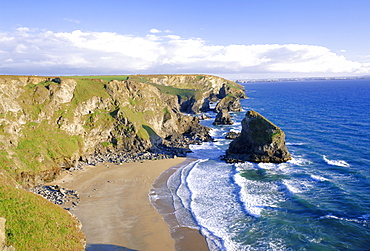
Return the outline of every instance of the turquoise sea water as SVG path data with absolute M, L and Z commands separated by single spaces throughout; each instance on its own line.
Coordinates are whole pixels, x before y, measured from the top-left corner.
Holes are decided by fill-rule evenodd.
M 243 112 L 233 113 L 235 124 L 230 126 L 212 126 L 215 114 L 207 113 L 213 118 L 202 122 L 213 129 L 212 134 L 217 141 L 192 147 L 193 153 L 188 156 L 199 159 L 177 171 L 168 179 L 167 186 L 173 197 L 167 198 L 173 204 L 179 225 L 199 229 L 206 238 L 211 250 L 370 250 L 370 80 L 331 80 L 324 81 L 286 82 L 245 84 L 248 99 L 242 100 Z M 241 131 L 240 123 L 249 108 L 259 112 L 282 129 L 286 135 L 287 146 L 292 155 L 293 159 L 287 163 L 279 164 L 257 164 L 253 163 L 227 164 L 218 159 L 228 147 L 230 141 L 223 138 L 229 130 Z

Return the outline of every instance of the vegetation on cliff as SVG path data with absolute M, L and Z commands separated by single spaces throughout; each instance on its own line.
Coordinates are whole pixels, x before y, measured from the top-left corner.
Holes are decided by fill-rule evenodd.
M 0 185 L 0 199 L 9 210 L 4 208 L 0 209 L 0 216 L 7 218 L 8 230 L 11 234 L 10 243 L 17 248 L 23 249 L 22 238 L 29 233 L 41 231 L 38 225 L 43 224 L 48 228 L 42 232 L 46 235 L 54 234 L 66 248 L 60 248 L 68 251 L 70 245 L 64 240 L 72 230 L 60 230 L 59 235 L 48 230 L 49 226 L 46 222 L 55 222 L 49 224 L 61 224 L 70 218 L 66 212 L 57 210 L 46 201 L 15 186 L 31 187 L 53 179 L 61 170 L 72 168 L 92 157 L 120 153 L 171 150 L 174 155 L 186 152 L 187 144 L 210 140 L 208 129 L 200 125 L 198 118 L 186 115 L 181 112 L 194 113 L 209 109 L 209 101 L 222 99 L 229 95 L 245 97 L 243 88 L 237 84 L 218 77 L 203 75 L 135 75 L 126 76 L 46 77 L 0 76 L 0 175 L 4 177 Z M 24 217 L 23 223 L 31 228 L 23 228 L 15 222 L 19 220 L 16 215 L 11 215 L 10 211 L 19 212 L 26 208 L 30 210 L 24 212 L 31 217 Z M 42 207 L 47 218 L 36 218 Z M 49 243 L 44 242 L 46 246 L 36 248 L 40 250 L 54 250 L 48 248 Z M 34 207 L 35 202 L 41 207 Z M 16 179 L 17 183 L 9 182 Z
M 285 162 L 291 159 L 290 153 L 288 151 L 285 144 L 285 135 L 282 130 L 260 114 L 254 111 L 248 111 L 245 117 L 242 121 L 242 130 L 240 136 L 236 138 L 231 142 L 224 158 L 228 162 L 250 161 L 253 162 L 267 162 L 278 163 Z
M 12 245 L 17 250 L 42 250 L 46 251 L 53 250 L 84 250 L 84 235 L 81 231 L 79 221 L 70 215 L 69 212 L 37 195 L 18 188 L 15 182 L 1 174 L 0 175 L 0 216 L 6 218 L 6 246 Z

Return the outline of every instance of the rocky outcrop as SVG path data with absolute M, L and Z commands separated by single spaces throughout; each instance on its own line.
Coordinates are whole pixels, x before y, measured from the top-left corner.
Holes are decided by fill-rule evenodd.
M 208 75 L 148 75 L 144 76 L 137 75 L 133 76 L 130 76 L 130 79 L 139 79 L 143 82 L 150 83 L 154 85 L 168 87 L 163 89 L 165 92 L 169 93 L 177 91 L 178 102 L 180 105 L 181 112 L 195 114 L 200 112 L 209 111 L 209 101 L 216 102 L 224 98 L 228 95 L 232 95 L 240 99 L 246 98 L 244 88 L 240 85 L 225 79 Z
M 227 95 L 218 102 L 215 108 L 216 111 L 218 112 L 224 109 L 225 109 L 230 112 L 238 112 L 242 111 L 242 107 L 240 103 L 240 101 L 238 97 L 233 95 Z
M 123 81 L 113 80 L 108 82 L 96 79 L 5 76 L 0 78 L 0 161 L 10 174 L 25 186 L 35 186 L 52 179 L 63 169 L 74 169 L 83 162 L 94 163 L 94 160 L 125 161 L 131 156 L 135 159 L 141 159 L 142 154 L 149 152 L 158 157 L 185 156 L 189 149 L 188 145 L 212 140 L 208 133 L 209 129 L 201 125 L 198 118 L 183 113 L 196 113 L 209 110 L 209 100 L 226 99 L 230 96 L 245 97 L 243 88 L 235 83 L 218 77 L 205 75 L 134 75 Z M 221 101 L 228 107 L 232 107 L 232 102 Z
M 230 131 L 232 132 L 228 132 L 225 137 L 225 139 L 233 139 L 231 140 L 235 139 L 241 135 L 241 133 L 239 132 Z
M 229 125 L 233 124 L 233 122 L 229 113 L 227 109 L 221 109 L 223 110 L 219 111 L 213 123 L 213 125 Z
M 228 162 L 242 162 L 246 161 L 255 162 L 263 162 L 280 163 L 285 162 L 291 159 L 290 153 L 288 151 L 285 144 L 285 135 L 283 131 L 264 117 L 255 111 L 248 111 L 245 117 L 242 121 L 242 128 L 241 135 L 231 142 L 225 156 L 222 158 Z
M 222 99 L 223 98 L 230 94 L 238 98 L 238 99 L 242 99 L 246 98 L 245 92 L 244 91 L 242 87 L 241 89 L 241 86 L 223 84 L 218 94 L 218 98 Z

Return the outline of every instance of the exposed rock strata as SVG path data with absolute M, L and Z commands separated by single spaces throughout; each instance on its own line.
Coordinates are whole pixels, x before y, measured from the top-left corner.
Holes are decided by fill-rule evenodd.
M 203 75 L 157 75 L 149 76 L 133 75 L 125 81 L 109 81 L 86 79 L 5 76 L 0 78 L 0 160 L 9 173 L 26 186 L 34 186 L 52 179 L 63 169 L 76 169 L 83 163 L 93 163 L 97 161 L 133 161 L 143 158 L 163 158 L 186 155 L 189 150 L 188 145 L 212 140 L 209 134 L 209 129 L 201 125 L 198 118 L 186 115 L 181 112 L 194 113 L 209 110 L 210 99 L 216 102 L 231 96 L 245 98 L 244 89 L 239 85 L 219 77 Z M 224 102 L 228 107 L 232 107 L 231 102 Z
M 242 162 L 246 161 L 257 162 L 267 162 L 278 163 L 285 162 L 291 159 L 290 153 L 288 151 L 285 144 L 285 135 L 282 130 L 255 111 L 248 111 L 245 117 L 242 121 L 242 128 L 241 135 L 231 142 L 225 156 L 223 158 L 228 162 Z

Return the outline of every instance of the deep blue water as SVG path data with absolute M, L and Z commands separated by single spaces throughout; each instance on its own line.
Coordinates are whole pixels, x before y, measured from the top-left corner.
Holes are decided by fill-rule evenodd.
M 212 133 L 217 142 L 206 143 L 200 146 L 192 146 L 193 153 L 189 155 L 199 159 L 174 173 L 168 180 L 167 185 L 172 194 L 172 202 L 176 209 L 176 216 L 180 225 L 199 229 L 206 238 L 211 250 L 370 250 L 370 80 L 332 80 L 324 81 L 286 82 L 245 84 L 246 93 L 249 98 L 242 101 L 243 112 L 232 114 L 235 124 L 230 126 L 212 126 L 215 114 L 207 113 L 213 118 L 202 122 L 213 129 Z M 241 131 L 240 123 L 246 111 L 251 109 L 257 111 L 281 128 L 285 132 L 287 145 L 293 159 L 287 163 L 279 164 L 257 164 L 253 163 L 229 164 L 220 161 L 219 156 L 223 154 L 231 141 L 224 139 L 225 134 L 231 130 Z

